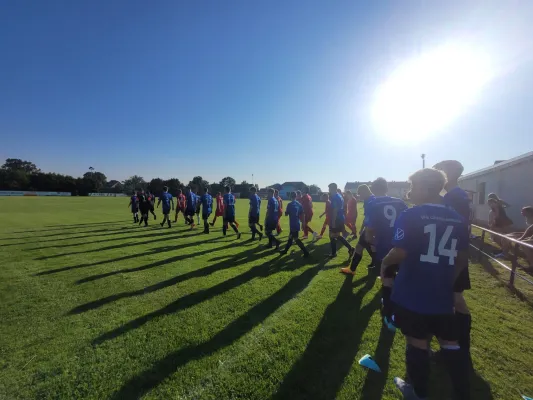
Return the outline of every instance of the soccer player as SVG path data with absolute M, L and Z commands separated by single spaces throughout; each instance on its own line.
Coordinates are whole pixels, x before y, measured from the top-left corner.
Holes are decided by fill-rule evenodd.
M 166 220 L 168 224 L 168 228 L 171 228 L 171 223 L 169 215 L 172 207 L 172 210 L 174 210 L 174 201 L 172 195 L 168 192 L 168 188 L 166 185 L 163 189 L 163 192 L 160 197 L 157 205 L 157 209 L 162 202 L 162 207 L 163 215 L 164 215 L 162 223 L 160 224 L 162 228 L 163 227 Z
M 149 210 L 149 212 L 153 215 L 154 219 L 155 220 L 156 220 L 155 207 L 155 195 L 149 191 L 147 193 L 147 199 L 150 205 Z
M 177 205 L 175 213 L 175 217 L 174 222 L 177 223 L 179 213 L 180 211 L 183 215 L 185 219 L 186 218 L 185 214 L 186 208 L 186 197 L 181 189 L 178 190 L 177 201 Z
M 374 240 L 376 252 L 376 258 L 378 265 L 390 251 L 393 248 L 392 243 L 394 235 L 394 225 L 396 220 L 408 207 L 403 200 L 397 198 L 386 196 L 378 196 L 367 207 L 366 226 L 365 233 L 366 237 L 366 241 Z M 392 321 L 393 310 L 390 298 L 392 291 L 394 279 L 398 270 L 398 265 L 388 267 L 384 277 L 382 277 L 382 315 L 386 326 L 392 331 L 396 329 Z M 376 192 L 381 193 L 386 192 L 386 188 L 375 188 Z M 380 179 L 377 184 L 386 185 L 386 181 Z M 360 257 L 356 252 L 353 258 Z
M 341 194 L 337 192 L 337 183 L 332 183 L 328 185 L 331 203 L 331 208 L 329 217 L 330 229 L 330 242 L 331 252 L 329 257 L 337 257 L 337 240 L 339 240 L 342 244 L 348 248 L 350 258 L 354 250 L 347 240 L 341 235 L 344 229 L 345 218 L 344 215 L 344 200 Z
M 357 200 L 351 191 L 347 190 L 345 193 L 346 217 L 345 225 L 349 228 L 353 235 L 353 239 L 357 239 L 357 229 L 356 224 L 358 215 L 357 204 Z
M 454 209 L 458 214 L 462 216 L 467 225 L 470 218 L 470 203 L 468 194 L 458 186 L 458 179 L 462 174 L 464 169 L 461 163 L 455 160 L 446 160 L 435 165 L 434 168 L 443 172 L 447 178 L 447 182 L 444 188 L 447 192 L 443 197 L 443 203 L 448 206 Z M 471 288 L 468 266 L 468 259 L 460 259 L 463 263 L 461 273 L 455 282 L 454 288 L 455 304 L 455 317 L 459 335 L 458 340 L 462 350 L 470 357 L 471 315 L 462 292 Z
M 204 229 L 203 233 L 205 234 L 209 234 L 209 226 L 208 219 L 212 212 L 213 199 L 211 195 L 209 193 L 208 187 L 203 188 L 203 193 L 200 199 L 201 201 L 200 200 L 202 207 L 202 217 L 204 224 Z
M 128 205 L 129 208 L 131 205 L 131 211 L 133 215 L 134 224 L 139 222 L 138 211 L 138 199 L 135 193 L 135 191 L 130 198 L 130 202 Z
M 278 237 L 279 236 L 283 230 L 281 227 L 280 223 L 280 219 L 283 213 L 283 201 L 280 195 L 279 194 L 279 190 L 275 188 L 274 195 L 278 201 L 279 205 L 279 217 L 277 227 L 276 229 L 277 233 Z
M 258 225 L 262 231 L 263 227 L 259 222 L 261 200 L 256 192 L 256 188 L 252 187 L 250 190 L 249 206 L 250 204 L 249 212 L 248 221 L 252 234 L 251 240 L 255 240 L 256 233 L 259 237 L 259 240 L 261 240 L 263 236 L 262 233 L 257 230 L 256 225 Z
M 216 210 L 214 218 L 212 222 L 210 223 L 211 227 L 213 227 L 216 221 L 217 217 L 223 217 L 224 215 L 224 205 L 223 198 L 221 192 L 218 192 L 216 196 Z
M 347 202 L 345 197 L 341 189 L 339 187 L 337 190 L 338 195 L 339 194 L 343 197 L 344 203 L 343 209 L 345 220 L 346 222 L 347 212 Z M 345 228 L 345 225 L 343 225 L 342 230 L 342 236 L 346 239 L 349 235 Z
M 363 222 L 363 226 L 360 233 L 359 240 L 355 248 L 354 254 L 349 267 L 340 269 L 342 273 L 355 275 L 356 270 L 362 258 L 363 251 L 366 249 L 372 259 L 371 264 L 368 265 L 368 268 L 373 268 L 375 265 L 375 252 L 373 248 L 373 243 L 367 239 L 366 232 L 366 227 L 367 221 L 366 217 L 368 213 L 370 203 L 375 199 L 375 196 L 367 185 L 364 184 L 359 186 L 357 191 L 359 198 L 363 200 L 363 204 L 365 219 Z M 382 178 L 378 178 L 381 183 L 385 180 L 381 181 Z M 386 194 L 386 188 L 383 195 L 384 197 Z M 379 188 L 379 184 L 375 185 Z
M 278 250 L 281 243 L 278 239 L 274 237 L 273 232 L 276 228 L 279 217 L 279 204 L 277 200 L 274 196 L 274 189 L 270 188 L 268 190 L 268 199 L 266 216 L 265 221 L 265 233 L 269 239 L 268 248 L 272 248 L 275 243 L 276 250 L 277 248 Z
M 144 191 L 143 191 L 138 195 L 139 209 L 141 214 L 141 218 L 139 224 L 140 226 L 144 220 L 145 225 L 143 226 L 147 227 L 148 225 L 148 211 L 149 213 L 151 207 L 151 203 L 149 200 L 149 196 L 144 193 Z
M 303 208 L 300 203 L 296 201 L 296 193 L 292 191 L 290 195 L 291 201 L 287 206 L 286 210 L 285 215 L 289 216 L 289 220 L 290 232 L 288 240 L 284 250 L 280 251 L 282 255 L 287 254 L 294 241 L 303 252 L 305 257 L 309 257 L 309 252 L 299 238 L 300 224 L 300 219 L 303 212 Z
M 223 231 L 223 235 L 226 236 L 228 225 L 230 225 L 237 235 L 237 239 L 240 239 L 241 234 L 235 224 L 235 196 L 231 193 L 231 189 L 228 185 L 225 188 L 225 193 L 223 197 L 224 209 L 224 218 Z
M 469 363 L 465 353 L 460 351 L 454 312 L 454 283 L 466 264 L 464 259 L 468 257 L 468 227 L 463 218 L 453 209 L 442 204 L 440 194 L 446 182 L 446 177 L 442 172 L 435 169 L 425 168 L 414 173 L 409 179 L 411 183 L 410 199 L 416 206 L 406 210 L 395 221 L 393 247 L 382 261 L 381 270 L 382 279 L 386 278 L 389 268 L 399 264 L 399 270 L 394 285 L 391 298 L 394 305 L 394 321 L 406 337 L 406 367 L 411 383 L 407 383 L 400 378 L 395 378 L 394 382 L 406 399 L 427 399 L 430 369 L 429 339 L 436 335 L 442 350 L 442 358 L 449 372 L 457 400 L 469 399 Z
M 197 200 L 196 196 L 192 191 L 190 187 L 186 187 L 186 204 L 185 215 L 186 223 L 190 225 L 191 229 L 191 230 L 195 227 L 194 220 L 194 216 L 196 212 L 197 206 Z
M 329 219 L 331 206 L 331 202 L 329 199 L 329 194 L 325 192 L 322 196 L 322 199 L 325 203 L 325 211 L 318 217 L 321 218 L 326 214 L 326 218 L 324 222 L 320 233 L 319 238 L 322 238 L 325 232 L 326 228 L 329 224 Z
M 197 219 L 197 224 L 200 225 L 200 221 L 201 203 L 201 197 L 198 192 L 197 193 L 193 193 L 195 197 L 196 205 L 196 209 L 195 211 Z
M 303 191 L 303 195 L 301 197 L 300 204 L 302 205 L 304 212 L 304 234 L 303 239 L 308 239 L 308 233 L 311 232 L 315 241 L 318 235 L 314 231 L 309 225 L 309 224 L 313 217 L 313 206 L 311 197 L 309 194 L 309 188 L 306 186 Z

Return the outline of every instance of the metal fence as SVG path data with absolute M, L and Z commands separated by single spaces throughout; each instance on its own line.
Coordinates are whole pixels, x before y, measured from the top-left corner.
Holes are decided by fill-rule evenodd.
M 481 240 L 479 247 L 475 246 L 474 243 L 470 243 L 471 247 L 477 250 L 478 260 L 479 260 L 482 254 L 498 264 L 501 267 L 509 271 L 510 271 L 509 285 L 514 288 L 516 276 L 517 277 L 532 285 L 533 285 L 533 281 L 531 277 L 525 275 L 517 272 L 517 268 L 521 265 L 518 262 L 519 247 L 527 247 L 533 250 L 533 245 L 528 244 L 506 236 L 505 234 L 498 233 L 483 227 L 475 225 L 470 225 L 474 228 L 481 230 L 482 232 L 480 240 Z M 511 267 L 498 260 L 491 255 L 484 251 L 486 246 L 485 239 L 487 233 L 502 238 L 502 240 L 510 241 L 514 250 L 510 259 Z

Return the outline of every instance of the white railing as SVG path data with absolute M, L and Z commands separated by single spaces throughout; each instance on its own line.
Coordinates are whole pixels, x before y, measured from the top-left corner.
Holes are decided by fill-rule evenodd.
M 504 234 L 496 232 L 480 226 L 472 225 L 471 226 L 482 231 L 481 238 L 481 243 L 478 247 L 471 243 L 470 246 L 478 251 L 478 259 L 482 254 L 498 264 L 501 267 L 509 271 L 510 271 L 509 286 L 514 287 L 516 276 L 533 286 L 533 280 L 518 272 L 517 269 L 519 265 L 518 258 L 519 247 L 526 247 L 533 250 L 533 245 L 526 243 L 520 241 L 509 237 Z M 510 256 L 511 268 L 507 265 L 495 258 L 490 254 L 484 251 L 486 233 L 497 236 L 504 240 L 511 241 L 514 245 L 514 251 L 511 257 Z

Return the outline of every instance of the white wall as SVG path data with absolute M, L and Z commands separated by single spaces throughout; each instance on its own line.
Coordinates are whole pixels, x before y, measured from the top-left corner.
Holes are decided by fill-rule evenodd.
M 513 220 L 515 228 L 524 229 L 526 226 L 524 218 L 521 214 L 521 208 L 525 206 L 533 206 L 533 160 L 531 159 L 516 165 L 505 168 L 492 170 L 480 175 L 462 178 L 459 183 L 461 188 L 477 192 L 480 182 L 486 182 L 485 199 L 484 204 L 479 204 L 479 193 L 475 193 L 473 205 L 476 220 L 480 220 L 484 222 L 488 222 L 489 207 L 486 203 L 486 198 L 489 193 L 495 193 L 502 199 L 511 205 L 506 211 L 507 215 Z

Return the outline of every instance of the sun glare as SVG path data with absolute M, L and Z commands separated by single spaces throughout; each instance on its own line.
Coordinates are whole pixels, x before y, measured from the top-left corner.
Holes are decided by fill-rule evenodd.
M 476 49 L 455 45 L 445 45 L 401 65 L 377 91 L 372 116 L 377 131 L 388 139 L 407 144 L 417 142 L 443 128 L 452 121 L 474 102 L 481 89 L 491 76 L 487 57 Z

